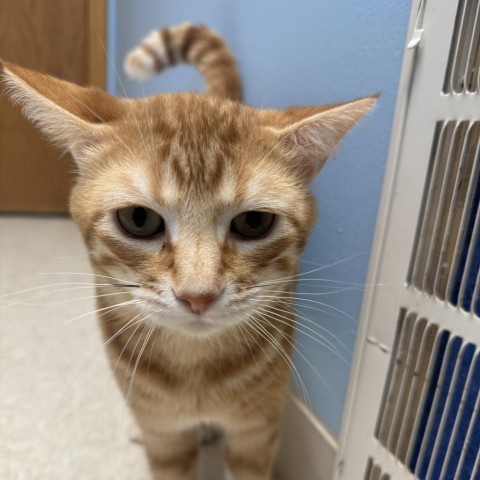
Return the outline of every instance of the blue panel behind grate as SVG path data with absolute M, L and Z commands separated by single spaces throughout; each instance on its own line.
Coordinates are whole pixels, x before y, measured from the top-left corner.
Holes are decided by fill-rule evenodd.
M 437 439 L 438 445 L 438 449 L 435 456 L 432 473 L 432 479 L 439 479 L 448 449 L 454 430 L 455 423 L 460 406 L 468 375 L 475 349 L 474 344 L 468 344 L 463 347 L 461 357 L 459 361 L 457 377 L 449 395 L 451 395 L 449 408 L 446 412 L 445 422 L 440 433 L 441 437 Z M 457 456 L 456 463 L 458 464 L 459 459 Z
M 477 179 L 475 183 L 475 190 L 467 224 L 465 236 L 462 244 L 459 249 L 461 253 L 459 263 L 455 275 L 455 279 L 450 300 L 453 305 L 457 306 L 458 302 L 462 279 L 465 272 L 467 258 L 472 238 L 475 223 L 480 203 L 480 183 Z M 466 311 L 470 311 L 475 283 L 480 264 L 480 234 L 476 240 L 476 245 L 474 246 L 472 262 L 468 277 L 462 306 Z M 475 307 L 475 313 L 480 316 L 479 306 L 478 301 Z
M 422 407 L 421 418 L 414 441 L 412 453 L 408 466 L 411 471 L 416 473 L 418 479 L 423 480 L 435 480 L 442 478 L 453 479 L 458 470 L 460 480 L 471 478 L 480 446 L 480 412 L 477 408 L 477 402 L 480 391 L 480 355 L 475 356 L 476 346 L 470 343 L 462 345 L 462 339 L 458 337 L 450 338 L 449 332 L 442 330 L 436 354 L 432 359 L 433 367 L 431 378 L 427 387 L 425 401 Z M 480 480 L 480 473 L 474 477 Z M 417 465 L 420 460 L 422 465 Z
M 419 470 L 418 477 L 421 480 L 426 479 L 433 452 L 435 441 L 437 437 L 443 412 L 444 410 L 447 397 L 461 345 L 461 339 L 455 336 L 451 341 L 445 362 L 442 366 L 444 371 L 440 380 L 438 396 L 434 411 L 430 411 L 433 405 L 425 403 L 423 408 L 430 413 L 428 438 L 422 439 L 422 450 L 424 450 L 422 463 Z M 436 358 L 435 362 L 443 363 L 443 359 Z
M 420 353 L 409 362 L 416 367 L 412 373 L 415 380 L 410 382 L 405 361 L 395 353 L 391 358 L 390 370 L 385 387 L 384 400 L 380 408 L 375 435 L 379 442 L 412 472 L 418 480 L 480 480 L 480 352 L 477 345 L 466 341 L 433 323 L 427 324 L 424 334 L 416 335 L 411 334 L 425 319 L 412 312 L 402 311 L 397 329 L 394 352 L 401 348 L 415 348 Z M 391 397 L 395 399 L 400 393 L 403 398 L 409 398 L 408 402 L 398 399 L 393 403 L 385 400 Z M 401 432 L 396 425 L 398 421 L 402 422 Z M 401 370 L 395 374 L 393 366 Z M 433 337 L 426 332 L 433 333 Z
M 459 478 L 464 479 L 470 478 L 474 464 L 480 445 L 480 422 L 478 416 L 478 412 L 474 411 L 480 387 L 480 356 L 474 362 L 472 377 L 465 400 L 464 410 L 460 418 L 459 426 L 454 440 L 453 447 L 449 461 L 447 471 L 446 478 L 453 478 L 458 468 L 461 468 Z M 462 466 L 458 464 L 463 453 L 464 457 Z M 465 442 L 470 428 L 471 430 L 470 436 L 466 445 Z
M 435 359 L 433 359 L 434 367 L 427 390 L 423 411 L 420 413 L 421 417 L 416 437 L 414 443 L 411 459 L 408 465 L 411 471 L 415 471 L 420 451 L 425 435 L 428 420 L 430 413 L 430 408 L 432 404 L 436 390 L 445 353 L 449 338 L 449 332 L 443 330 L 440 334 L 440 339 L 438 348 Z

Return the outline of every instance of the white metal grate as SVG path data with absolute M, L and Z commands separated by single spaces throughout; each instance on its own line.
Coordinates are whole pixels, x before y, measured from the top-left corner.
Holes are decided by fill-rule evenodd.
M 389 474 L 385 473 L 383 473 L 380 465 L 373 463 L 373 459 L 369 459 L 364 477 L 364 480 L 391 480 L 391 478 Z
M 480 288 L 480 251 L 478 245 L 480 226 L 479 204 L 480 196 L 480 122 L 449 121 L 438 123 L 435 135 L 419 224 L 417 230 L 417 240 L 408 279 L 416 288 L 462 309 L 480 314 L 479 292 Z
M 381 444 L 420 479 L 476 479 L 479 472 L 478 460 L 480 453 L 480 354 L 472 343 L 467 342 L 412 312 L 402 311 L 398 322 L 397 335 L 391 362 L 391 374 L 386 385 L 383 404 L 380 410 L 375 435 Z
M 396 480 L 480 480 L 480 79 L 480 0 L 413 0 L 412 9 L 390 152 L 368 280 L 369 284 L 383 285 L 365 295 L 350 389 L 337 462 L 336 480 L 353 480 L 364 474 L 366 480 L 387 475 Z
M 478 92 L 480 84 L 479 80 L 480 70 L 480 0 L 460 0 L 456 17 L 454 33 L 451 44 L 450 53 L 445 80 L 444 93 L 454 93 L 458 94 Z

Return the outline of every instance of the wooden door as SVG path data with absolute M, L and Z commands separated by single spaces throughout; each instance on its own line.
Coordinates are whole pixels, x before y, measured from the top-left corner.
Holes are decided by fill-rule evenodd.
M 80 84 L 91 84 L 105 88 L 105 56 L 106 0 L 0 0 L 0 58 Z M 21 115 L 18 107 L 14 108 L 4 96 L 0 94 L 0 212 L 32 212 L 61 213 L 67 211 L 68 196 L 74 175 L 74 164 L 69 155 L 48 144 L 39 134 Z

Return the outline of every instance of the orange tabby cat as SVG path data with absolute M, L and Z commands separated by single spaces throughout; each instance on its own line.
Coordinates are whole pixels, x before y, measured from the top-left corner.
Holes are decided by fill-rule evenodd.
M 209 94 L 165 94 L 137 100 L 116 98 L 94 88 L 82 87 L 7 63 L 0 64 L 0 76 L 11 99 L 22 106 L 26 116 L 40 127 L 46 136 L 71 151 L 80 172 L 71 196 L 70 210 L 85 239 L 99 284 L 111 284 L 97 287 L 99 320 L 114 373 L 141 430 L 154 479 L 165 480 L 194 478 L 197 455 L 197 432 L 200 426 L 213 426 L 224 431 L 226 463 L 230 477 L 239 480 L 266 480 L 270 475 L 279 437 L 279 420 L 289 380 L 289 366 L 285 357 L 291 354 L 295 320 L 292 302 L 299 257 L 315 220 L 315 204 L 308 185 L 346 132 L 375 104 L 374 96 L 339 105 L 262 111 L 242 104 L 240 82 L 233 57 L 221 39 L 209 29 L 186 24 L 151 34 L 128 58 L 125 65 L 131 74 L 142 77 L 182 60 L 196 65 L 204 74 Z

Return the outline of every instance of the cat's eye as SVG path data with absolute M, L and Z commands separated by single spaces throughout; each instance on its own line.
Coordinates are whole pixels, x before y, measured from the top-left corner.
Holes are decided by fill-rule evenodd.
M 230 231 L 246 239 L 254 239 L 262 236 L 269 232 L 274 222 L 275 217 L 274 213 L 257 211 L 248 211 L 237 216 L 231 221 Z
M 163 218 L 154 211 L 144 207 L 138 206 L 134 206 L 121 209 L 117 211 L 117 218 L 120 225 L 127 233 L 135 237 L 142 238 L 146 238 L 164 232 L 165 228 L 165 224 Z

